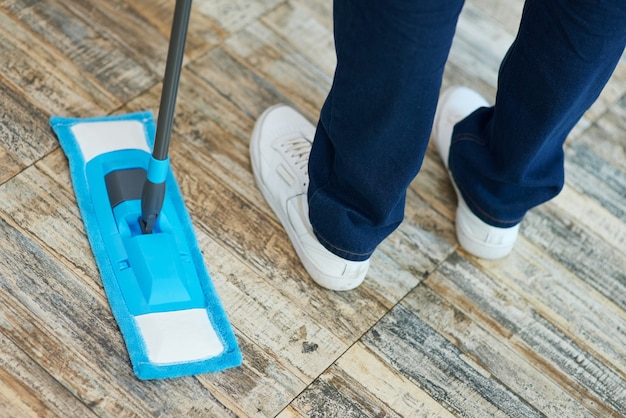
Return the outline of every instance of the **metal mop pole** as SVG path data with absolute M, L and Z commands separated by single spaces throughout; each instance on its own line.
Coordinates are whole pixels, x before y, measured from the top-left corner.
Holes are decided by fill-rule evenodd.
M 142 212 L 139 220 L 142 232 L 146 234 L 152 233 L 154 225 L 163 205 L 165 193 L 165 182 L 169 166 L 168 152 L 174 116 L 176 100 L 182 65 L 192 0 L 176 0 L 163 85 L 155 138 L 154 146 L 142 194 L 141 204 Z

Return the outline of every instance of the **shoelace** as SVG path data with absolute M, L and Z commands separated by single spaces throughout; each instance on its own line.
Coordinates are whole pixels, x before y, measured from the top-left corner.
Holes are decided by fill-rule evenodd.
M 292 160 L 294 165 L 304 176 L 304 177 L 308 183 L 308 162 L 312 143 L 313 142 L 303 135 L 280 145 L 285 149 L 286 155 Z

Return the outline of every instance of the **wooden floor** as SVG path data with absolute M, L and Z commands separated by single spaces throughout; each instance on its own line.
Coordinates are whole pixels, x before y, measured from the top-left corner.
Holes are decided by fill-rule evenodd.
M 245 360 L 241 367 L 217 373 L 164 381 L 140 382 L 134 377 L 121 336 L 109 308 L 78 211 L 64 155 L 48 124 L 50 115 L 86 117 L 157 109 L 174 0 L 0 0 L 0 417 L 244 417 L 543 416 L 626 416 L 626 57 L 622 62 L 601 97 L 572 133 L 566 145 L 567 183 L 560 197 L 526 215 L 515 251 L 499 262 L 481 261 L 459 250 L 454 233 L 454 195 L 441 161 L 430 147 L 422 172 L 410 187 L 404 224 L 376 251 L 365 284 L 353 292 L 339 293 L 322 290 L 308 278 L 283 230 L 254 185 L 247 143 L 255 120 L 265 108 L 278 102 L 290 103 L 314 121 L 330 84 L 335 62 L 332 35 L 331 0 L 195 0 L 179 97 L 171 159 L 210 271 L 236 333 Z M 470 0 L 463 11 L 443 85 L 467 84 L 493 100 L 499 63 L 516 31 L 523 0 Z

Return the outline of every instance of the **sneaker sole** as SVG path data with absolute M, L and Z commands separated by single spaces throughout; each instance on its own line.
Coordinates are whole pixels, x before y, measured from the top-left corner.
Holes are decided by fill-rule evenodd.
M 464 250 L 475 256 L 489 260 L 497 260 L 506 257 L 511 252 L 514 247 L 515 241 L 509 245 L 490 245 L 482 241 L 476 240 L 473 236 L 466 232 L 463 226 L 459 226 L 457 221 L 456 233 L 457 239 Z M 463 210 L 458 206 L 456 213 L 457 213 L 456 218 L 463 216 L 458 214 Z M 469 212 L 469 207 L 465 209 Z M 518 228 L 518 226 L 514 226 L 513 228 Z

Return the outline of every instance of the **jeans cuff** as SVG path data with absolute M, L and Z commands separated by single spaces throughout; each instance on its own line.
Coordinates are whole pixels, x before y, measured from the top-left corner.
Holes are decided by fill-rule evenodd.
M 329 251 L 334 254 L 340 257 L 349 261 L 356 261 L 354 262 L 364 261 L 368 260 L 371 256 L 373 254 L 374 250 L 364 253 L 360 253 L 354 252 L 339 248 L 335 246 L 325 239 L 313 228 L 313 232 L 320 243 L 323 246 Z

